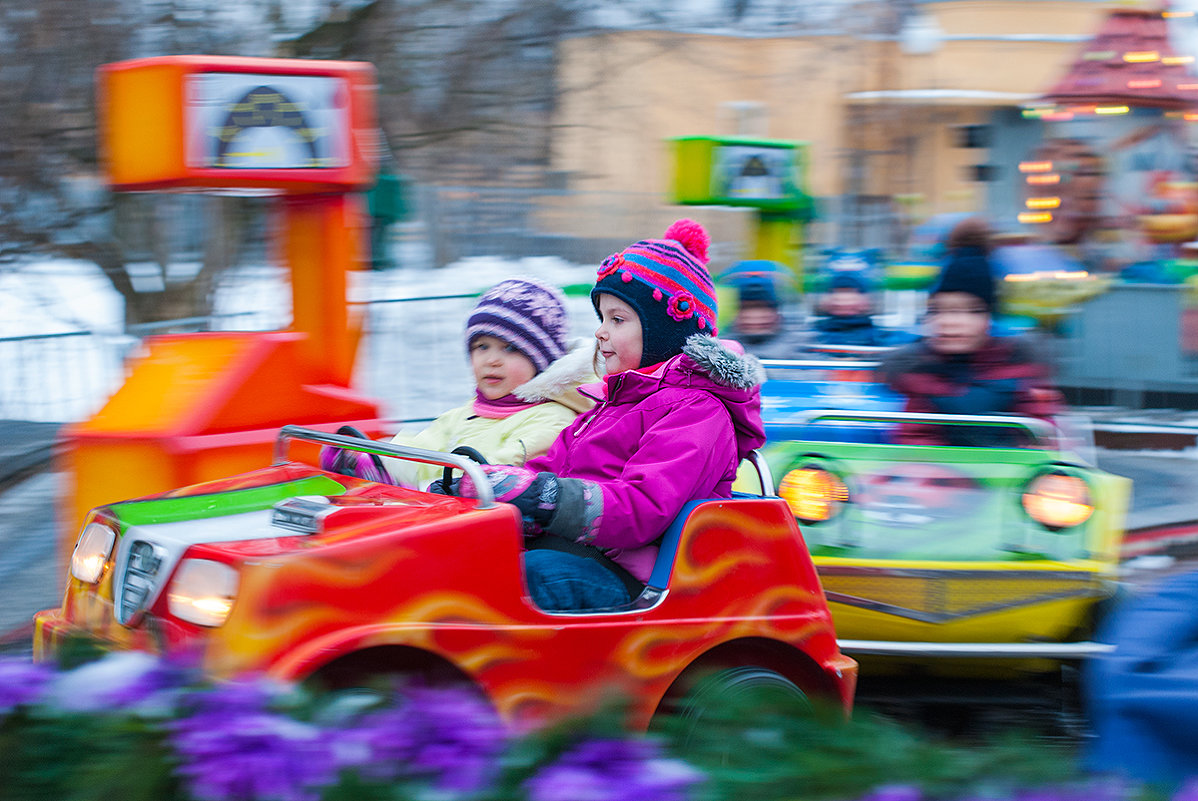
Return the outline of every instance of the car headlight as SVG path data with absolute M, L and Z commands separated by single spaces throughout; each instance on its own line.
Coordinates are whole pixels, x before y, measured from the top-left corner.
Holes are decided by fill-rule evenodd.
M 71 576 L 81 581 L 93 584 L 99 581 L 116 540 L 116 532 L 109 526 L 94 521 L 86 524 L 80 535 L 71 557 L 70 570 Z
M 203 559 L 186 559 L 180 566 L 171 584 L 168 594 L 168 607 L 171 614 L 185 621 L 204 626 L 213 627 L 223 625 L 231 610 L 238 590 L 238 572 L 225 563 Z
M 1086 521 L 1094 511 L 1087 484 L 1081 477 L 1063 472 L 1054 471 L 1037 475 L 1027 486 L 1022 496 L 1022 506 L 1033 520 L 1050 529 L 1057 530 L 1073 527 Z
M 795 517 L 806 524 L 829 520 L 839 512 L 842 505 L 848 501 L 849 497 L 848 489 L 843 480 L 825 469 L 814 466 L 807 466 L 787 472 L 778 486 L 778 494 L 786 501 Z

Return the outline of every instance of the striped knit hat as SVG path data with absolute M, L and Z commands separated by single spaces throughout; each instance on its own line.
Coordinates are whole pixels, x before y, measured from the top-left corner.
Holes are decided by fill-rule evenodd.
M 465 334 L 468 351 L 474 339 L 482 335 L 494 336 L 514 346 L 530 360 L 539 374 L 568 351 L 569 326 L 564 298 L 557 289 L 529 279 L 509 279 L 502 281 L 483 293 L 467 321 Z
M 706 268 L 709 236 L 699 223 L 685 219 L 674 222 L 660 240 L 642 240 L 605 259 L 598 270 L 596 284 L 590 296 L 597 312 L 601 293 L 608 293 L 627 303 L 640 317 L 643 343 L 641 367 L 656 364 L 682 352 L 682 347 L 688 337 L 697 333 L 716 335 L 717 302 L 713 282 Z

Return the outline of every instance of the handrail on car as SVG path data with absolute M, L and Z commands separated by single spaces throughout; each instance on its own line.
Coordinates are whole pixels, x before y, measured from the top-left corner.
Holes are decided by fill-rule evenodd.
M 746 459 L 755 469 L 762 489 L 761 496 L 773 496 L 777 495 L 776 487 L 771 470 L 764 457 L 759 450 L 753 449 L 747 454 Z
M 874 355 L 889 352 L 897 348 L 893 345 L 854 345 L 809 343 L 803 347 L 810 352 L 821 353 L 851 355 Z
M 876 359 L 864 359 L 859 357 L 877 356 L 895 350 L 895 346 L 833 345 L 809 344 L 804 348 L 814 354 L 824 354 L 830 358 L 792 359 L 761 359 L 761 365 L 767 369 L 812 369 L 873 370 L 880 366 L 881 361 Z M 859 358 L 843 358 L 854 356 Z
M 277 465 L 287 461 L 287 444 L 290 439 L 300 439 L 319 444 L 336 446 L 356 451 L 440 466 L 461 469 L 471 478 L 478 494 L 479 508 L 489 508 L 496 505 L 491 485 L 478 463 L 463 456 L 401 445 L 324 432 L 293 425 L 286 425 L 280 431 L 275 442 L 273 464 Z
M 792 360 L 770 359 L 763 359 L 759 361 L 764 369 L 809 369 L 870 370 L 876 369 L 880 365 L 880 361 L 875 361 L 852 359 L 828 359 L 822 360 L 812 359 Z
M 1055 436 L 1059 438 L 1061 433 L 1058 427 L 1050 421 L 1029 416 L 992 414 L 978 415 L 909 412 L 902 411 L 870 410 L 858 411 L 824 409 L 795 412 L 787 422 L 794 424 L 810 424 L 819 420 L 830 420 L 850 422 L 898 422 L 957 425 L 990 425 L 1024 429 L 1032 437 L 1033 443 L 1038 444 Z

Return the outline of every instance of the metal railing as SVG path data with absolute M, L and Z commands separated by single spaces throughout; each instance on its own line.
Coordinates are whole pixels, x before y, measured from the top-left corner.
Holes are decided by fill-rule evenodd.
M 124 357 L 137 340 L 127 335 L 112 335 L 80 330 L 68 332 L 0 338 L 0 418 L 46 422 L 72 422 L 84 419 L 95 413 L 125 379 Z
M 152 323 L 131 328 L 130 334 L 111 334 L 83 330 L 52 334 L 0 338 L 0 419 L 66 423 L 81 421 L 93 415 L 124 382 L 128 374 L 128 357 L 136 351 L 144 337 L 157 334 L 226 330 L 274 330 L 279 322 L 272 316 L 241 312 Z M 477 292 L 370 301 L 360 304 L 366 311 L 354 385 L 360 392 L 381 402 L 386 416 L 409 421 L 428 420 L 473 398 L 474 385 L 463 340 L 464 323 L 477 298 Z M 589 336 L 594 315 L 588 298 L 566 298 L 577 336 Z
M 952 414 L 873 410 L 865 411 L 823 409 L 795 412 L 790 420 L 794 425 L 811 424 L 827 421 L 860 423 L 871 425 L 894 423 L 992 427 L 1021 429 L 1030 437 L 1033 445 L 1061 439 L 1061 432 L 1052 421 L 1021 415 L 987 414 Z

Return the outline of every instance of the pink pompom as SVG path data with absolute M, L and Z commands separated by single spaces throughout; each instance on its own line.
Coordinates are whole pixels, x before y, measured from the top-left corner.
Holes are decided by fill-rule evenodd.
M 688 219 L 680 219 L 671 224 L 664 234 L 664 238 L 677 241 L 703 264 L 708 263 L 708 251 L 710 243 L 710 237 L 704 229 L 698 222 Z
M 661 290 L 657 288 L 655 288 L 653 293 L 653 297 L 655 301 L 661 301 L 663 297 Z

